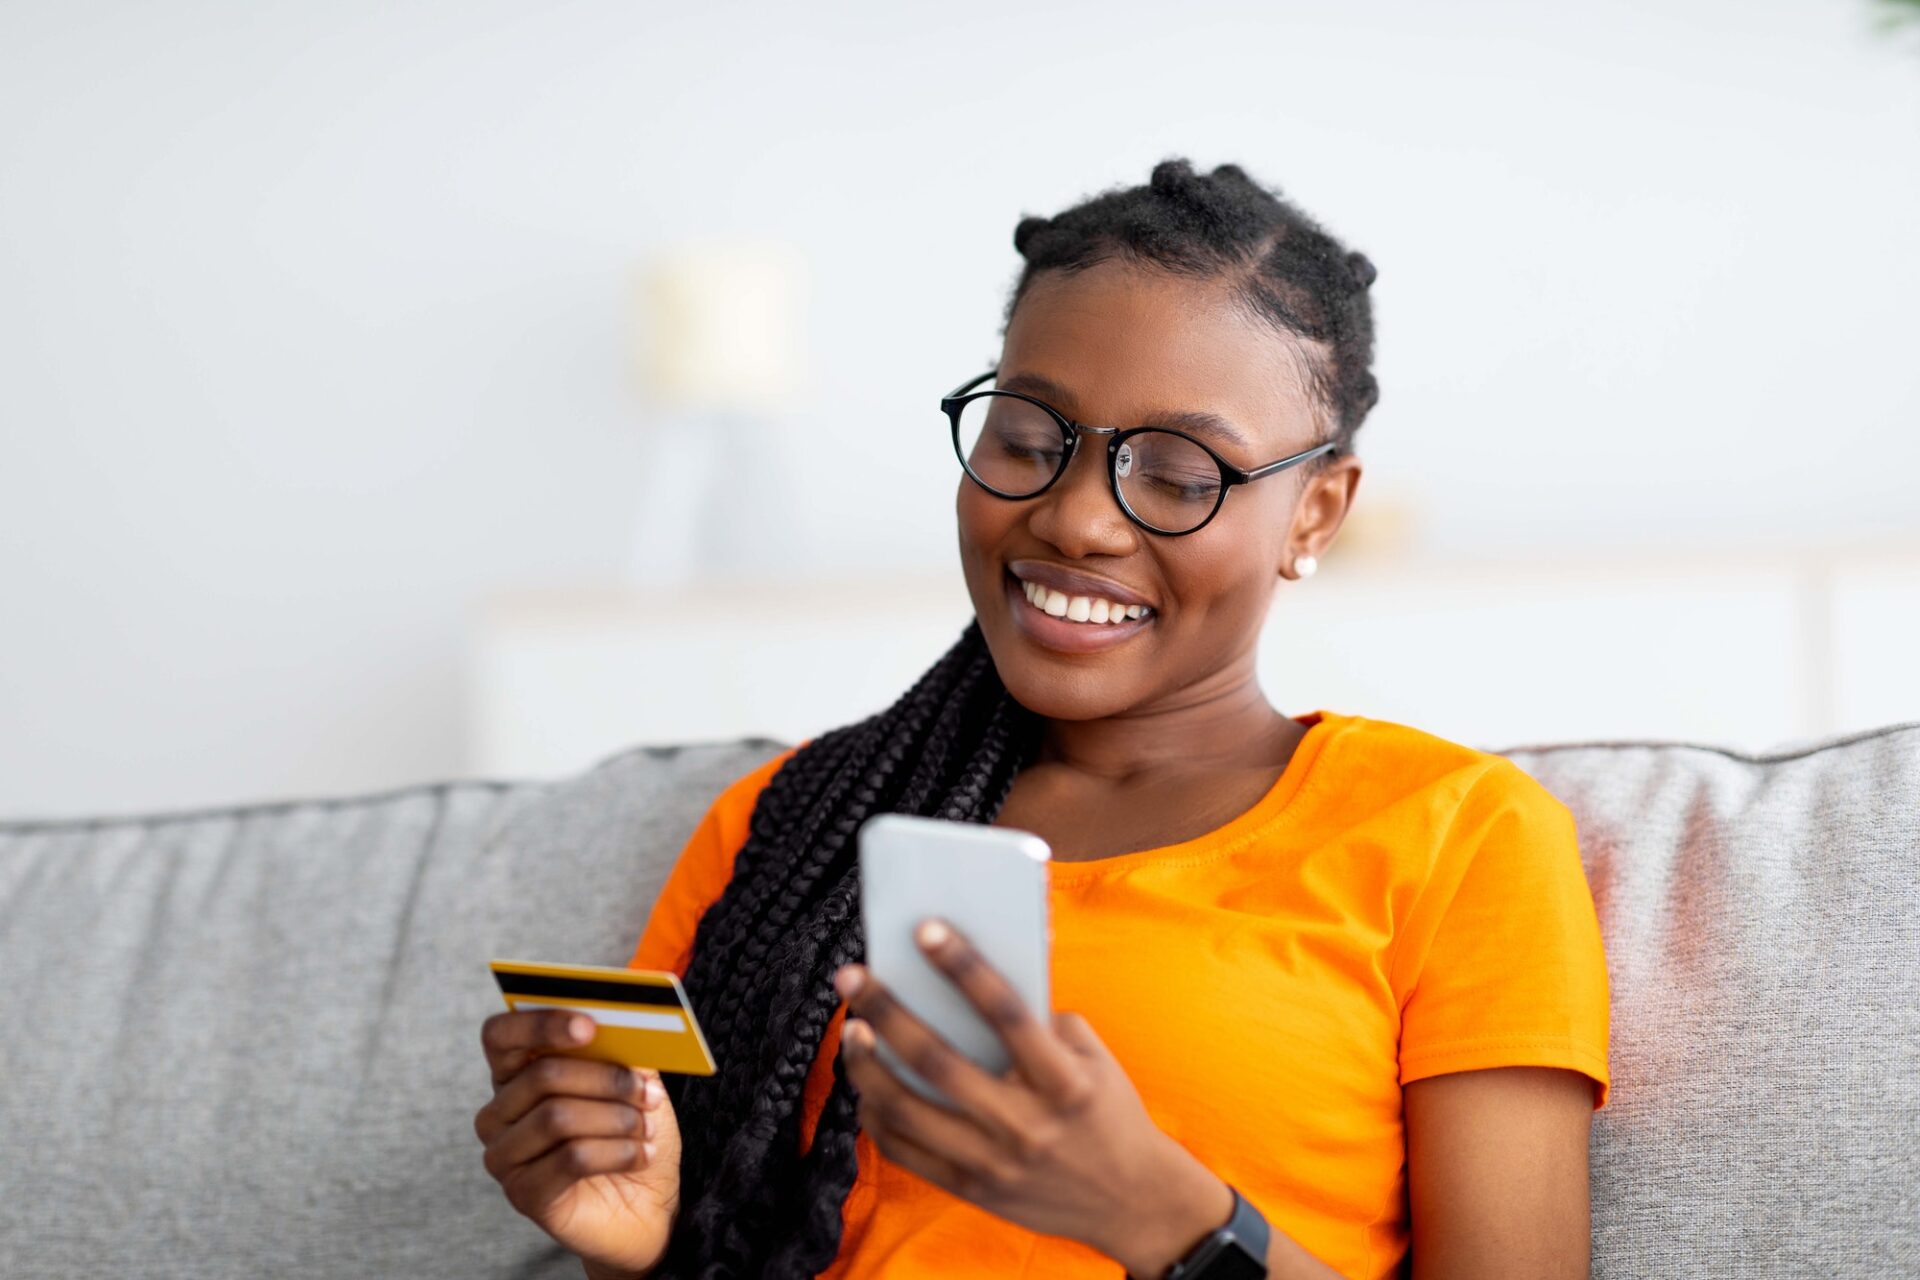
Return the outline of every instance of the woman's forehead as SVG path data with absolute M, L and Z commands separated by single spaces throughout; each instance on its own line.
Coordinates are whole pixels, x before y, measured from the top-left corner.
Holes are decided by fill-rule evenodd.
M 1235 424 L 1261 448 L 1310 442 L 1315 426 L 1304 355 L 1297 341 L 1247 311 L 1224 282 L 1192 280 L 1110 261 L 1077 273 L 1048 272 L 1037 278 L 1018 304 L 1007 332 L 1000 363 L 1001 380 L 1026 374 L 1030 390 L 1076 420 L 1100 426 L 1126 426 L 1152 415 L 1185 412 L 1214 414 Z M 1056 393 L 1052 397 L 1030 389 L 1042 382 Z

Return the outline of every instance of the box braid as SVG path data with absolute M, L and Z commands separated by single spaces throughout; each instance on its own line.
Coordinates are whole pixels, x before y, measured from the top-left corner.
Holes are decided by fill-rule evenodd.
M 1038 749 L 1042 722 L 1007 694 L 976 621 L 897 703 L 865 720 L 827 733 L 802 747 L 775 773 L 757 801 L 728 885 L 698 923 L 685 984 L 720 1068 L 715 1076 L 665 1076 L 682 1135 L 681 1206 L 658 1276 L 675 1278 L 812 1277 L 833 1262 L 841 1245 L 842 1205 L 855 1177 L 856 1100 L 837 1056 L 829 1094 L 805 1156 L 798 1151 L 804 1086 L 839 1000 L 830 983 L 835 969 L 866 956 L 859 912 L 856 832 L 869 815 L 892 812 L 989 823 Z M 1367 293 L 1375 271 L 1364 255 L 1347 252 L 1305 215 L 1228 164 L 1201 178 L 1184 159 L 1157 164 L 1147 185 L 1098 195 L 1051 219 L 1024 218 L 1013 238 L 1026 263 L 1006 310 L 1007 323 L 1032 282 L 1044 271 L 1074 272 L 1118 255 L 1198 278 L 1228 278 L 1243 304 L 1302 342 L 1312 394 L 1344 452 L 1379 392 L 1371 372 L 1372 325 Z

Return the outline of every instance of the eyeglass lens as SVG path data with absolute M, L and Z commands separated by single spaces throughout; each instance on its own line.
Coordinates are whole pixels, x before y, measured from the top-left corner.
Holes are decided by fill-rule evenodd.
M 978 483 L 1005 497 L 1030 497 L 1045 488 L 1062 466 L 1065 443 L 1058 423 L 1040 407 L 1017 397 L 993 394 L 969 400 L 960 410 L 957 444 L 968 471 Z M 1221 487 L 1220 471 L 1213 457 L 1186 438 L 1168 432 L 1148 431 L 1133 434 L 1120 443 L 1112 464 L 1114 480 L 1127 507 L 1138 520 L 1161 532 L 1184 533 L 1205 522 L 1218 504 Z M 1105 439 L 1093 436 L 1081 443 L 1105 451 Z
M 1060 427 L 1052 417 L 1036 405 L 1011 396 L 989 395 L 971 399 L 960 409 L 957 442 L 962 457 L 974 478 L 986 487 L 1008 497 L 1027 497 L 1042 490 L 1054 477 L 1062 463 L 1065 443 Z

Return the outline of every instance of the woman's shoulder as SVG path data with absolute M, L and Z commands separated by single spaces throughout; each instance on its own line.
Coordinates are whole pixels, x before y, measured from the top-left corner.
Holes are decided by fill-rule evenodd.
M 749 771 L 733 780 L 711 801 L 701 826 L 713 831 L 717 845 L 731 852 L 744 842 L 754 809 L 759 797 L 782 767 L 805 745 L 805 741 L 780 750 Z
M 1476 747 L 1439 733 L 1392 719 L 1324 709 L 1317 714 L 1331 733 L 1321 755 L 1343 787 L 1358 788 L 1353 798 L 1370 797 L 1387 804 L 1417 793 L 1430 793 L 1438 804 L 1552 806 L 1560 802 L 1517 763 L 1497 751 Z
M 1348 736 L 1348 782 L 1357 778 L 1356 791 L 1376 790 L 1365 802 L 1375 807 L 1370 814 L 1347 816 L 1373 822 L 1376 834 L 1389 831 L 1410 877 L 1420 883 L 1421 901 L 1437 907 L 1449 902 L 1469 876 L 1495 898 L 1572 891 L 1583 874 L 1578 825 L 1569 807 L 1521 766 L 1503 754 L 1465 744 L 1430 731 L 1387 720 L 1353 717 L 1357 723 Z
M 719 793 L 714 802 L 715 806 L 736 807 L 744 803 L 750 809 L 753 802 L 779 771 L 806 743 L 802 742 L 781 749 L 747 772 L 731 782 Z
M 638 968 L 671 969 L 684 975 L 699 919 L 726 888 L 738 853 L 746 842 L 757 798 L 798 747 L 785 748 L 727 785 L 712 802 L 685 842 L 655 896 L 645 928 L 629 964 Z

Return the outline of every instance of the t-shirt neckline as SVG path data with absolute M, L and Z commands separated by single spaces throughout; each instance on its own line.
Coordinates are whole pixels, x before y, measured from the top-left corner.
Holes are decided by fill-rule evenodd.
M 1099 879 L 1146 865 L 1178 864 L 1211 860 L 1240 846 L 1252 834 L 1266 829 L 1289 813 L 1290 804 L 1302 788 L 1337 728 L 1352 718 L 1330 710 L 1322 709 L 1291 718 L 1307 728 L 1280 776 L 1258 802 L 1222 826 L 1172 845 L 1132 851 L 1099 859 L 1049 862 L 1049 887 L 1058 887 Z

